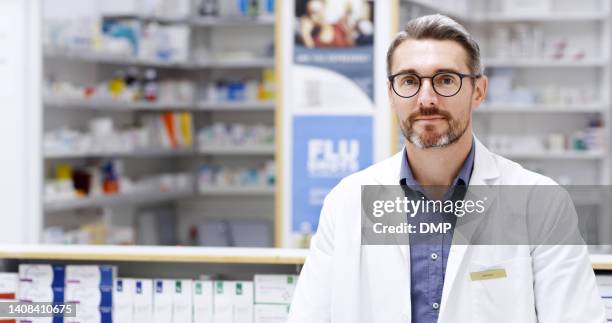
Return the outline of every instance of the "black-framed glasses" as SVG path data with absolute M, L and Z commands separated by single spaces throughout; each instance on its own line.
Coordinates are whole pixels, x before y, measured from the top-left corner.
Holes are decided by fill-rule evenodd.
M 451 97 L 457 94 L 461 90 L 463 79 L 467 77 L 474 78 L 479 78 L 481 74 L 464 74 L 456 72 L 438 72 L 431 76 L 421 76 L 415 73 L 409 72 L 401 72 L 387 77 L 390 82 L 393 90 L 399 97 L 408 98 L 415 96 L 419 91 L 423 82 L 423 79 L 431 79 L 433 90 L 439 95 L 445 97 Z

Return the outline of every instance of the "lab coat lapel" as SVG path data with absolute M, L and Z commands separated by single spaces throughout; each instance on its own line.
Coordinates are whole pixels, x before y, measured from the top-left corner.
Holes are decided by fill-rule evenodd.
M 470 248 L 469 242 L 478 226 L 495 200 L 495 191 L 490 185 L 495 183 L 495 179 L 499 178 L 499 171 L 495 160 L 491 152 L 475 138 L 475 157 L 473 170 L 469 185 L 468 192 L 471 196 L 470 199 L 475 200 L 487 196 L 484 200 L 485 210 L 483 214 L 467 216 L 458 219 L 456 227 L 462 227 L 454 234 L 446 269 L 444 284 L 441 303 L 440 322 L 449 322 L 452 320 L 444 319 L 450 294 L 453 290 L 453 286 L 457 278 L 461 266 L 465 256 Z
M 375 179 L 378 185 L 390 185 L 397 186 L 399 185 L 402 156 L 405 150 L 403 149 L 394 155 L 388 160 L 388 164 L 383 166 L 382 172 L 379 172 L 377 178 Z M 398 250 L 401 254 L 407 269 L 409 269 L 410 261 L 410 250 L 409 245 L 402 243 L 398 241 L 397 246 Z

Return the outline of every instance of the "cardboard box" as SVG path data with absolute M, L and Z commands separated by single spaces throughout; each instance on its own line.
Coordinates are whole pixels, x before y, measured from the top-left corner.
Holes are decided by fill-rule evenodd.
M 193 298 L 193 322 L 206 323 L 213 322 L 213 281 L 203 281 L 197 280 L 193 282 L 193 286 L 192 290 Z
M 174 281 L 166 279 L 158 279 L 154 281 L 153 311 L 153 323 L 171 323 L 172 321 L 173 298 L 174 294 Z
M 290 305 L 296 286 L 298 276 L 294 275 L 255 275 L 254 279 L 255 289 L 255 303 L 260 304 L 283 304 Z
M 284 323 L 287 321 L 289 312 L 289 305 L 263 304 L 254 304 L 254 323 Z
M 83 286 L 72 284 L 67 284 L 65 288 L 65 293 L 64 298 L 65 302 L 74 303 L 84 305 L 90 308 L 105 307 L 112 307 L 113 303 L 112 301 L 113 293 L 112 286 Z

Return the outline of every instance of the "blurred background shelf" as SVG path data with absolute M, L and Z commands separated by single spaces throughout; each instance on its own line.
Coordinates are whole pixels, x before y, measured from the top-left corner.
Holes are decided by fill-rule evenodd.
M 111 195 L 76 198 L 73 200 L 67 200 L 49 201 L 44 203 L 44 210 L 47 212 L 55 212 L 96 207 L 103 207 L 123 205 L 133 205 L 152 204 L 184 198 L 192 197 L 195 195 L 193 190 L 186 190 L 188 191 L 166 192 L 149 192 L 125 194 L 119 193 Z
M 256 187 L 242 186 L 238 187 L 220 186 L 201 186 L 197 189 L 199 194 L 205 196 L 258 196 L 275 195 L 275 187 Z
M 542 68 L 565 67 L 569 68 L 571 67 L 575 68 L 582 67 L 603 67 L 609 65 L 609 59 L 601 58 L 586 58 L 578 60 L 560 59 L 559 60 L 553 59 L 518 58 L 484 58 L 483 60 L 485 67 L 500 67 L 535 68 Z
M 124 157 L 138 158 L 161 157 L 166 157 L 185 156 L 194 155 L 195 151 L 192 149 L 158 149 L 156 150 L 148 150 L 126 151 L 118 151 L 114 152 L 110 151 L 106 152 L 49 152 L 44 155 L 46 159 L 60 159 L 83 158 L 101 158 Z
M 198 154 L 211 155 L 270 155 L 274 155 L 275 151 L 275 147 L 272 145 L 260 145 L 238 146 L 217 146 L 201 147 L 197 149 Z
M 541 114 L 570 114 L 593 113 L 605 113 L 608 109 L 609 105 L 605 104 L 595 104 L 573 105 L 551 105 L 542 104 L 522 105 L 494 103 L 496 104 L 484 104 L 474 111 L 479 114 L 496 113 L 503 113 L 507 114 L 514 113 Z
M 68 109 L 120 111 L 148 110 L 157 111 L 172 111 L 176 110 L 181 111 L 186 111 L 197 110 L 196 104 L 191 103 L 169 102 L 131 102 L 108 99 L 109 100 L 95 99 L 75 99 L 53 98 L 46 98 L 42 101 L 46 109 Z
M 274 102 L 265 101 L 241 102 L 208 102 L 204 101 L 197 104 L 199 110 L 210 111 L 274 111 L 275 107 Z
M 526 152 L 496 151 L 494 152 L 506 158 L 515 159 L 533 159 L 548 160 L 546 159 L 555 160 L 600 160 L 605 157 L 605 153 L 601 151 L 575 151 L 553 152 Z

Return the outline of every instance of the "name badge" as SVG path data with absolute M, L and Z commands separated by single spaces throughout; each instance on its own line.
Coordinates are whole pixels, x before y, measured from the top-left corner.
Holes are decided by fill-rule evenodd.
M 470 273 L 470 277 L 472 281 L 478 281 L 496 279 L 506 278 L 507 276 L 505 269 L 492 269 L 494 270 L 490 270 L 478 272 L 472 272 Z

